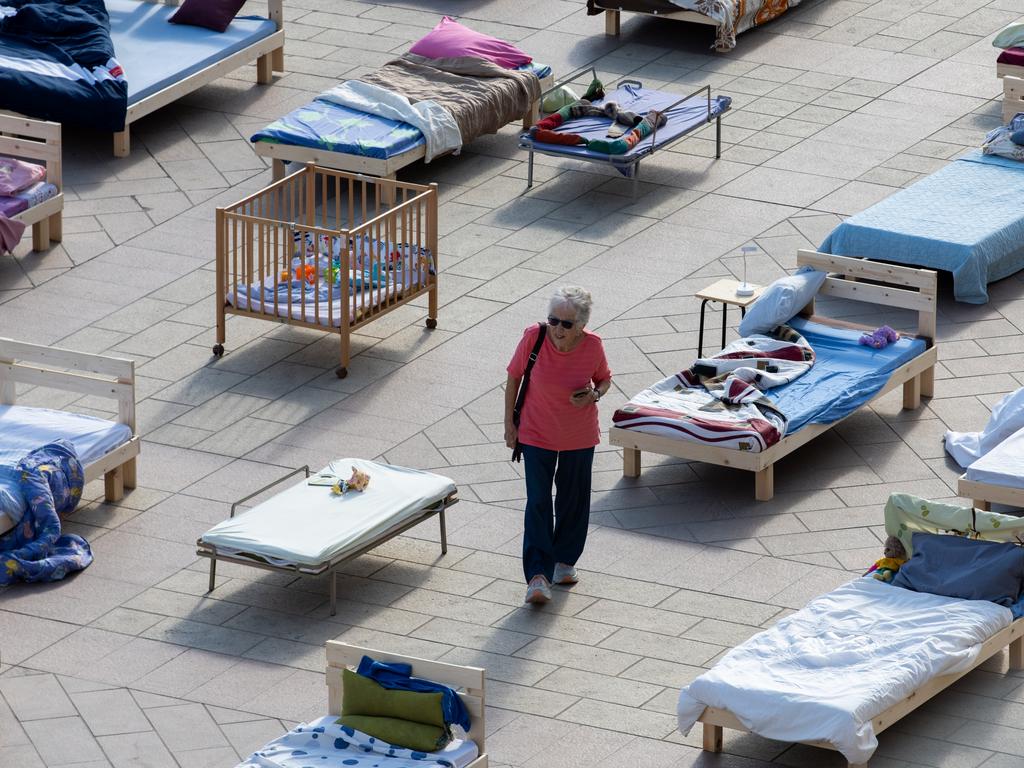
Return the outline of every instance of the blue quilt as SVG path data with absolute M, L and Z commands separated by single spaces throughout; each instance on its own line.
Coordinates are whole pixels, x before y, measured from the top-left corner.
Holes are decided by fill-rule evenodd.
M 19 464 L 21 489 L 28 503 L 28 508 L 18 525 L 0 538 L 0 586 L 6 586 L 19 581 L 34 582 L 62 580 L 69 572 L 85 569 L 93 560 L 89 544 L 78 535 L 61 533 L 60 514 L 72 511 L 80 500 L 84 483 L 84 472 L 69 441 L 58 440 L 28 454 Z
M 862 257 L 949 271 L 953 274 L 955 299 L 979 305 L 988 301 L 987 283 L 1010 276 L 1024 267 L 1024 163 L 978 152 L 964 157 L 842 222 L 821 244 L 820 251 L 838 255 Z
M 120 131 L 124 128 L 127 100 L 127 85 L 120 66 L 114 57 L 109 18 L 103 0 L 0 0 L 0 108 L 47 120 L 87 125 L 104 131 Z

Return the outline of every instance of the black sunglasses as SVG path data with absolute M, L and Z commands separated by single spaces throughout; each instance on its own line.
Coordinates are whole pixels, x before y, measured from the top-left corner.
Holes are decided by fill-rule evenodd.
M 557 318 L 553 316 L 548 316 L 547 321 L 548 325 L 554 327 L 561 326 L 566 329 L 572 329 L 576 323 L 576 321 L 565 320 Z

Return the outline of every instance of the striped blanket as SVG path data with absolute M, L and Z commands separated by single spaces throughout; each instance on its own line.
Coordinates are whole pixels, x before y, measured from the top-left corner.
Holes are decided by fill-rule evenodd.
M 760 453 L 779 441 L 786 433 L 788 418 L 763 394 L 764 390 L 784 385 L 804 374 L 814 363 L 814 351 L 801 335 L 787 326 L 778 326 L 766 335 L 755 335 L 738 339 L 714 356 L 697 360 L 688 368 L 664 379 L 639 393 L 613 415 L 615 427 L 683 440 Z

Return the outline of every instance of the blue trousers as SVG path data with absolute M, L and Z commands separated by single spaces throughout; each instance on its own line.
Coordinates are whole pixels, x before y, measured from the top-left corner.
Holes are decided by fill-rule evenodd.
M 528 581 L 537 574 L 543 574 L 550 582 L 556 561 L 573 566 L 582 554 L 585 544 L 589 521 L 591 482 L 594 447 L 560 452 L 523 444 L 522 450 L 525 466 L 527 493 L 523 549 L 524 577 Z M 552 483 L 555 487 L 555 498 L 552 504 Z

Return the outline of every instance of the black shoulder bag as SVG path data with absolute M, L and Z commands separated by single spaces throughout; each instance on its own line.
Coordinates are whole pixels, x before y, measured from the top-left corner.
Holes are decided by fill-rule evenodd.
M 528 360 L 519 389 L 512 416 L 512 421 L 517 430 L 517 440 L 511 458 L 512 462 L 519 462 L 521 458 L 521 446 L 518 440 L 518 430 L 521 412 L 530 379 L 532 369 L 536 361 L 545 337 L 545 323 L 539 322 L 538 336 Z

